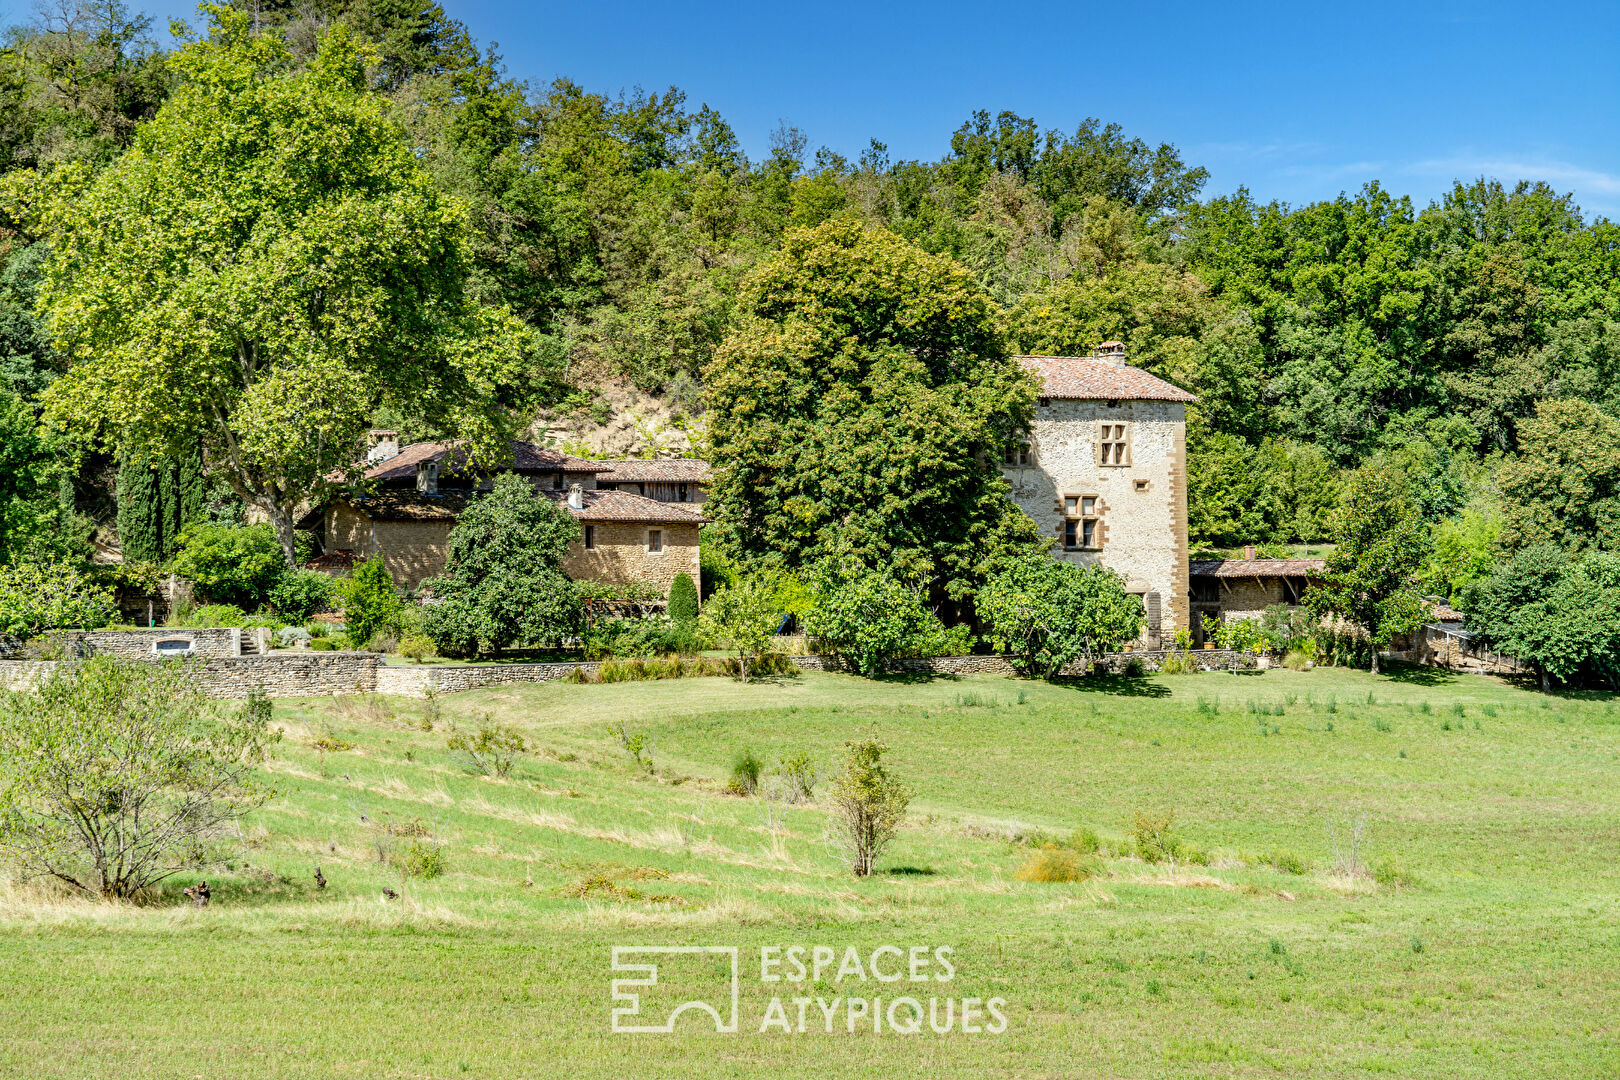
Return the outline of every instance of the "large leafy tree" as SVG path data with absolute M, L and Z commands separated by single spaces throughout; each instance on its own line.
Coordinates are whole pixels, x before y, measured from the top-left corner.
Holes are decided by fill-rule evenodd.
M 466 228 L 459 208 L 438 195 L 363 80 L 365 55 L 341 25 L 328 33 L 307 69 L 287 71 L 287 50 L 277 39 L 251 33 L 247 15 L 215 6 L 212 38 L 188 43 L 172 59 L 185 81 L 122 157 L 93 180 L 84 169 L 59 169 L 32 207 L 54 251 L 40 297 L 52 329 L 75 363 L 48 393 L 51 418 L 146 454 L 180 451 L 203 441 L 206 464 L 273 525 L 287 563 L 295 561 L 294 522 L 298 508 L 343 479 L 372 415 L 386 406 L 466 434 L 480 456 L 498 450 L 496 402 L 504 374 L 518 361 L 525 338 L 502 309 L 476 306 L 466 294 Z
M 1535 668 L 1545 692 L 1554 678 L 1566 683 L 1584 671 L 1604 674 L 1612 687 L 1620 659 L 1620 559 L 1605 553 L 1592 553 L 1578 563 L 1556 545 L 1541 542 L 1519 550 L 1491 574 L 1466 590 L 1467 628 L 1483 642 Z
M 514 473 L 497 475 L 491 492 L 465 508 L 451 532 L 445 574 L 422 583 L 422 590 L 434 598 L 424 609 L 425 630 L 442 652 L 452 655 L 497 651 L 513 644 L 537 644 L 555 640 L 576 629 L 581 611 L 577 589 L 561 570 L 561 561 L 580 533 L 578 524 L 565 508 L 536 492 L 526 479 Z
M 1037 388 L 1009 356 L 995 329 L 993 305 L 958 263 L 929 255 L 886 230 L 839 221 L 787 233 L 782 250 L 748 279 L 743 291 L 744 316 L 707 369 L 711 456 L 717 470 L 711 505 L 724 543 L 743 556 L 794 569 L 837 556 L 960 595 L 981 574 L 988 554 L 1034 540 L 1033 523 L 1013 506 L 994 462 L 1005 443 L 1027 427 Z
M 1353 473 L 1336 517 L 1335 544 L 1320 578 L 1311 585 L 1305 596 L 1305 604 L 1314 614 L 1339 618 L 1366 633 L 1371 642 L 1371 671 L 1378 672 L 1378 650 L 1418 626 L 1428 609 L 1417 579 L 1430 550 L 1430 533 L 1403 480 L 1390 470 L 1367 467 Z
M 1086 661 L 1138 636 L 1145 616 L 1141 599 L 1125 593 L 1119 574 L 1098 565 L 1082 566 L 1036 553 L 1009 562 L 991 578 L 976 596 L 977 609 L 994 644 L 1012 654 L 1014 667 L 1024 675 L 1051 679 L 1077 658 Z

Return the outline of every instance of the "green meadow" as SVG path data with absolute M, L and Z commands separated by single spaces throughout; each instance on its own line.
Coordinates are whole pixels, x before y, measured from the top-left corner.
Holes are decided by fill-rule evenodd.
M 821 673 L 744 685 L 726 679 L 507 688 L 424 702 L 381 698 L 278 701 L 275 722 L 285 730 L 267 770 L 280 795 L 245 821 L 206 910 L 185 904 L 181 877 L 140 907 L 90 903 L 15 883 L 0 893 L 0 1075 L 40 1077 L 1316 1077 L 1612 1077 L 1620 1073 L 1620 716 L 1610 696 L 1545 696 L 1493 680 L 1416 670 L 1387 676 L 1323 670 L 1083 681 L 1060 686 L 994 678 L 875 681 Z M 670 1035 L 613 1033 L 612 947 L 627 945 L 737 946 L 740 963 L 738 1032 L 688 1011 Z M 852 879 L 827 841 L 828 781 L 845 740 L 871 734 L 889 744 L 889 765 L 915 792 L 907 823 L 871 879 Z M 851 1032 L 849 998 L 1001 999 L 1006 1030 L 901 1033 L 861 1012 Z M 813 801 L 788 806 L 726 792 L 733 759 L 745 750 L 766 762 L 808 753 L 822 776 Z M 505 779 L 469 772 L 445 743 L 486 715 L 520 730 L 531 746 Z M 643 1003 L 649 1016 L 688 996 L 723 1000 L 729 972 L 721 955 L 672 958 Z M 864 975 L 762 983 L 760 948 L 796 946 L 854 953 Z M 1073 882 L 1021 881 L 1022 867 L 1080 830 L 1101 840 L 1094 876 Z M 867 968 L 880 946 L 950 948 L 951 980 L 882 982 Z M 1136 814 L 1173 817 L 1181 856 L 1154 864 L 1137 857 L 1131 835 Z M 815 1004 L 802 1032 L 793 997 L 840 1003 L 830 1022 Z M 758 1030 L 774 996 L 784 1000 L 789 1023 Z M 609 728 L 620 723 L 645 746 L 638 762 Z M 436 877 L 405 874 L 410 860 L 443 862 Z

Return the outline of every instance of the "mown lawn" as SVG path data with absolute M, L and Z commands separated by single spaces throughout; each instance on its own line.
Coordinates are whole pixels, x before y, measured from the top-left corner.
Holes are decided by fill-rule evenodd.
M 726 679 L 504 689 L 445 698 L 435 731 L 420 731 L 424 703 L 382 699 L 280 702 L 273 778 L 283 794 L 244 826 L 238 859 L 204 912 L 179 905 L 175 880 L 160 905 L 131 909 L 47 899 L 17 887 L 0 897 L 0 1075 L 95 1077 L 1142 1077 L 1191 1076 L 1612 1077 L 1620 1073 L 1620 714 L 1610 697 L 1545 697 L 1490 680 L 1419 672 L 1393 678 L 1326 670 L 1041 685 L 1001 679 L 872 682 L 822 673 L 744 687 Z M 826 800 L 787 809 L 774 835 L 758 802 L 722 792 L 734 754 L 749 748 L 768 761 L 805 751 L 828 773 L 844 740 L 872 733 L 890 744 L 893 770 L 916 789 L 910 822 L 872 880 L 852 881 L 825 844 Z M 611 1034 L 610 947 L 630 944 L 739 945 L 742 954 L 740 1032 L 720 1034 L 689 1014 L 674 1035 Z M 1004 1034 L 848 1032 L 843 1012 L 830 1036 L 812 1004 L 807 1032 L 757 1031 L 771 996 L 892 998 L 899 994 L 1005 999 Z M 819 986 L 759 982 L 760 945 L 953 947 L 956 978 L 924 986 L 825 977 Z M 522 729 L 536 747 L 505 781 L 468 774 L 445 748 L 448 727 L 488 714 Z M 1064 884 L 1018 882 L 1036 830 L 1063 837 L 1082 825 L 1098 831 L 1110 851 L 1099 878 Z M 404 879 L 375 852 L 378 822 L 418 826 L 444 847 L 447 871 L 435 880 Z M 1135 812 L 1174 812 L 1180 833 L 1210 865 L 1151 865 L 1122 854 Z M 708 957 L 668 961 L 665 987 L 645 990 L 649 1014 L 695 992 L 724 995 L 724 968 Z M 1360 815 L 1377 886 L 1335 875 L 1335 853 Z M 637 767 L 607 728 L 620 720 L 650 742 L 653 773 Z M 1270 867 L 1283 851 L 1308 864 L 1302 875 Z M 327 735 L 356 745 L 320 753 L 310 743 Z

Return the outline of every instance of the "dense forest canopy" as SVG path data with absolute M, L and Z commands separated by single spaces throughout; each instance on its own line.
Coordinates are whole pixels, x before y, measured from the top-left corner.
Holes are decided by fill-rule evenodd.
M 893 160 L 877 138 L 853 160 L 784 125 L 763 157 L 750 158 L 721 114 L 678 89 L 608 93 L 561 79 L 543 87 L 522 85 L 441 6 L 406 0 L 237 0 L 258 33 L 277 36 L 289 72 L 315 65 L 324 33 L 340 25 L 369 49 L 363 80 L 439 192 L 464 210 L 470 229 L 466 291 L 480 303 L 515 315 L 527 329 L 528 409 L 585 410 L 608 379 L 695 402 L 704 372 L 746 317 L 744 279 L 782 247 L 789 230 L 836 220 L 883 227 L 928 253 L 953 259 L 992 303 L 998 333 L 1008 351 L 1078 352 L 1110 337 L 1126 341 L 1133 361 L 1198 393 L 1189 423 L 1192 532 L 1201 545 L 1323 540 L 1347 470 L 1372 464 L 1400 475 L 1436 536 L 1432 587 L 1449 595 L 1479 573 L 1481 554 L 1506 535 L 1546 535 L 1553 526 L 1515 520 L 1528 503 L 1502 490 L 1544 446 L 1578 442 L 1579 401 L 1604 418 L 1620 415 L 1620 228 L 1534 178 L 1465 178 L 1428 206 L 1392 193 L 1371 177 L 1358 191 L 1302 207 L 1206 193 L 1207 173 L 1167 143 L 1152 144 L 1098 119 L 1062 132 L 1009 112 L 970 115 L 933 160 Z M 149 20 L 113 0 L 56 0 L 49 13 L 6 31 L 0 69 L 0 408 L 11 427 L 66 367 L 36 304 L 50 253 L 28 211 L 35 186 L 66 169 L 92 177 L 112 166 L 187 78 L 179 49 L 158 44 Z M 7 442 L 6 528 L 0 551 L 62 550 L 113 519 L 114 452 L 81 450 L 76 474 L 64 477 L 56 435 L 46 431 Z M 394 424 L 432 434 L 432 418 L 402 416 Z

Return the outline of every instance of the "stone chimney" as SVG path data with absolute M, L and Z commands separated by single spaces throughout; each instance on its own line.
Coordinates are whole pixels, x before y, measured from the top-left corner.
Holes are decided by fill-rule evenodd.
M 438 493 L 438 481 L 440 465 L 438 461 L 429 460 L 416 463 L 416 487 L 418 492 L 431 495 Z
M 1253 545 L 1246 545 L 1244 549 L 1244 559 L 1251 561 L 1256 558 L 1255 549 Z
M 584 508 L 583 490 L 580 484 L 575 483 L 569 486 L 567 497 L 567 503 L 570 508 L 576 510 L 580 510 Z
M 1126 347 L 1124 343 L 1117 341 L 1108 341 L 1097 346 L 1095 350 L 1095 357 L 1104 360 L 1117 367 L 1126 366 L 1127 360 Z
M 373 464 L 390 459 L 398 455 L 399 451 L 398 431 L 389 429 L 371 429 L 368 433 L 368 449 L 366 457 L 367 464 Z

